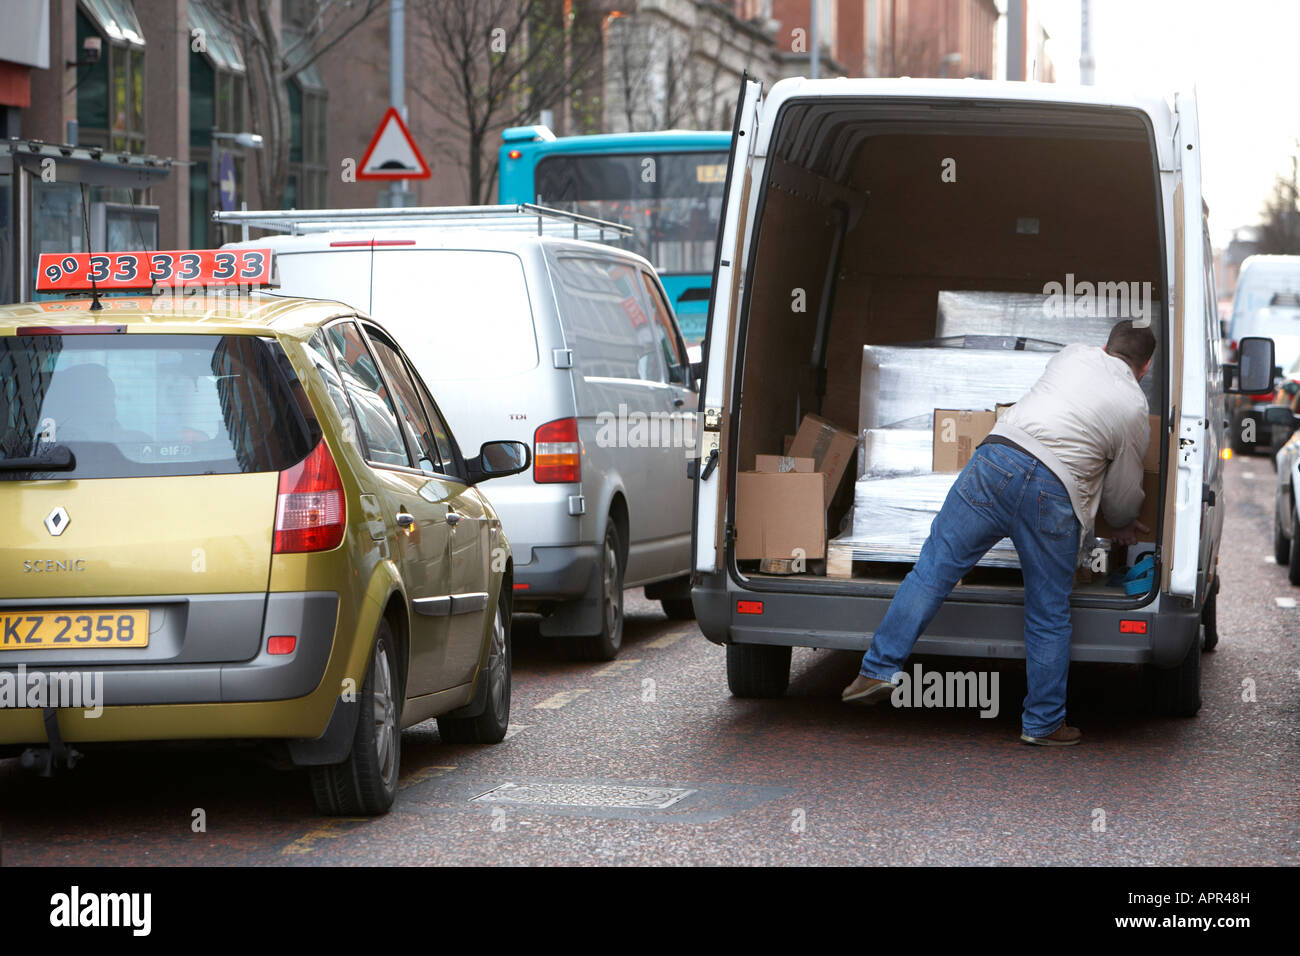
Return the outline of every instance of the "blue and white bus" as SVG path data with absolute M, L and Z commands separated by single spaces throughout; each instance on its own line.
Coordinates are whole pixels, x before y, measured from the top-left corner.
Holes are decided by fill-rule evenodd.
M 530 202 L 633 225 L 632 236 L 613 241 L 642 255 L 654 265 L 673 304 L 681 330 L 688 343 L 698 343 L 704 338 L 717 232 L 730 146 L 729 131 L 667 131 L 608 134 L 556 138 L 545 125 L 505 129 L 499 158 L 498 203 Z

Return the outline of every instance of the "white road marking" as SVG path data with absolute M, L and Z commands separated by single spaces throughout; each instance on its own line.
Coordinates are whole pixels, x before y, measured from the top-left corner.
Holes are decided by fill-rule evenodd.
M 534 709 L 549 709 L 556 710 L 565 706 L 582 695 L 589 692 L 590 689 L 580 688 L 560 692 L 534 706 Z
M 1242 478 L 1246 480 L 1254 480 L 1257 476 L 1255 472 L 1252 471 L 1242 472 Z
M 504 739 L 508 740 L 514 736 L 529 728 L 531 725 L 516 724 L 512 723 L 508 725 L 506 734 Z
M 1297 607 L 1297 599 L 1290 597 L 1276 597 L 1275 600 L 1276 605 L 1280 608 L 1293 608 Z

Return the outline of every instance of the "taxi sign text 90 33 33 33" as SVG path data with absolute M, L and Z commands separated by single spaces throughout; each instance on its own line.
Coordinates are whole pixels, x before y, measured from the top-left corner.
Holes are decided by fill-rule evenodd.
M 273 251 L 269 249 L 240 249 L 236 250 L 197 250 L 46 254 L 40 256 L 36 289 L 41 292 L 138 289 L 150 289 L 156 286 L 221 286 L 225 285 L 266 286 L 273 282 Z

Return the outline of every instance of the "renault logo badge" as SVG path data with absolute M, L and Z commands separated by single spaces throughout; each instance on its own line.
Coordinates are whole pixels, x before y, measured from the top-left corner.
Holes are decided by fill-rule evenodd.
M 62 506 L 57 507 L 44 519 L 44 523 L 49 533 L 53 536 L 58 536 L 62 534 L 70 522 L 68 514 Z

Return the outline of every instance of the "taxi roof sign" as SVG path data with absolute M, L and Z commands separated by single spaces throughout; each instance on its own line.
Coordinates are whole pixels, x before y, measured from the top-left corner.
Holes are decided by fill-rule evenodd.
M 119 251 L 99 253 L 42 254 L 39 259 L 36 292 L 65 292 L 135 290 L 151 290 L 157 287 L 221 286 L 263 287 L 277 284 L 273 249 L 148 251 Z

